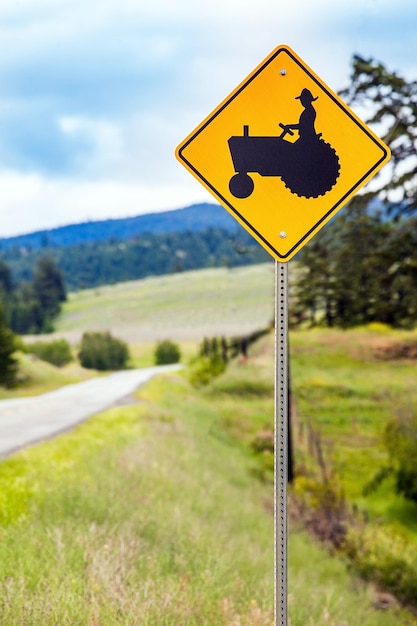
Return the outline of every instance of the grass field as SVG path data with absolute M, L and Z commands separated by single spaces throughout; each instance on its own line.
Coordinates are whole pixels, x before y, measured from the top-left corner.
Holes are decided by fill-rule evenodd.
M 202 391 L 189 386 L 185 373 L 167 375 L 150 383 L 137 394 L 138 404 L 109 410 L 66 435 L 23 452 L 0 464 L 1 503 L 0 534 L 0 624 L 7 626 L 75 626 L 156 626 L 273 626 L 273 552 L 272 484 L 259 482 L 256 471 L 257 462 L 248 445 L 254 433 L 267 420 L 273 406 L 272 373 L 273 353 L 270 340 L 263 340 L 245 365 L 234 363 L 225 374 Z M 289 612 L 291 626 L 405 626 L 413 623 L 411 617 L 393 607 L 381 612 L 374 607 L 377 591 L 350 574 L 344 561 L 333 558 L 304 533 L 293 528 L 290 538 Z
M 329 536 L 329 529 L 347 528 L 341 544 L 342 551 L 348 555 L 355 570 L 406 602 L 416 605 L 417 573 L 417 504 L 396 493 L 393 475 L 370 493 L 366 489 L 381 469 L 391 465 L 383 439 L 386 423 L 394 417 L 412 419 L 417 410 L 416 358 L 404 358 L 405 353 L 412 354 L 417 343 L 417 332 L 393 331 L 376 324 L 367 328 L 345 331 L 323 330 L 295 333 L 291 335 L 292 355 L 293 389 L 297 407 L 295 434 L 298 474 L 295 484 L 295 493 L 306 499 L 316 520 L 313 524 L 319 534 Z
M 217 268 L 150 278 L 71 294 L 56 325 L 57 332 L 77 341 L 82 331 L 109 330 L 133 344 L 168 338 L 176 340 L 200 340 L 203 336 L 225 335 L 229 336 L 250 332 L 266 326 L 274 316 L 274 263 L 231 269 Z
M 417 534 L 417 506 L 394 494 L 392 482 L 385 483 L 374 493 L 366 498 L 362 494 L 363 489 L 381 467 L 387 463 L 387 453 L 382 442 L 383 429 L 387 420 L 398 412 L 417 410 L 417 363 L 413 360 L 401 358 L 395 359 L 384 358 L 392 346 L 401 343 L 417 343 L 417 332 L 372 328 L 347 331 L 318 330 L 291 334 L 293 380 L 299 423 L 313 427 L 320 433 L 328 462 L 335 471 L 349 498 L 367 511 L 375 518 L 402 528 L 404 532 Z M 300 448 L 306 440 L 306 430 L 299 440 Z
M 65 385 L 80 382 L 98 374 L 97 373 L 83 368 L 75 361 L 74 361 L 60 368 L 55 367 L 31 354 L 18 353 L 17 357 L 19 364 L 19 383 L 17 387 L 9 388 L 0 387 L 0 400 L 10 398 L 20 397 L 43 394 Z
M 192 388 L 183 374 L 169 377 L 165 383 L 154 381 L 138 394 L 139 404 L 109 411 L 63 437 L 20 454 L 0 465 L 0 624 L 105 626 L 109 624 L 272 626 L 273 538 L 271 509 L 272 485 L 259 480 L 259 460 L 250 449 L 255 434 L 273 424 L 273 388 L 274 348 L 272 335 L 254 345 L 247 364 L 232 363 L 225 374 L 200 391 Z M 320 330 L 290 332 L 291 378 L 297 411 L 295 422 L 296 462 L 301 469 L 300 486 L 318 467 L 309 451 L 308 431 L 311 426 L 320 436 L 328 470 L 334 472 L 348 499 L 370 516 L 370 531 L 389 547 L 401 536 L 415 544 L 417 529 L 417 507 L 396 495 L 389 481 L 365 499 L 361 490 L 387 458 L 380 438 L 386 421 L 396 411 L 417 410 L 416 365 L 413 359 L 387 358 L 393 345 L 417 340 L 417 333 L 395 331 L 376 326 L 348 331 Z M 71 294 L 56 329 L 76 342 L 84 330 L 108 330 L 131 343 L 134 365 L 150 365 L 156 339 L 168 337 L 179 342 L 186 364 L 203 337 L 218 334 L 232 336 L 264 327 L 272 320 L 274 301 L 274 265 L 268 264 L 232 270 L 220 269 L 150 279 Z M 291 626 L 383 626 L 417 624 L 410 616 L 394 608 L 378 610 L 380 591 L 357 578 L 344 560 L 331 555 L 298 527 L 291 527 L 289 595 Z M 24 368 L 38 392 L 88 375 L 73 364 L 60 372 L 26 358 Z M 29 383 L 16 393 L 29 393 L 34 387 Z M 403 565 L 397 553 L 396 568 Z

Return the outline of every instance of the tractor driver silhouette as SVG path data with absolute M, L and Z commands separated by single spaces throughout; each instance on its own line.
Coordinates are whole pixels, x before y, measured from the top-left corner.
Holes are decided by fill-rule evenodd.
M 249 136 L 249 125 L 244 126 L 243 136 L 233 136 L 228 140 L 229 148 L 236 174 L 229 180 L 229 191 L 237 198 L 247 198 L 254 191 L 254 181 L 248 174 L 257 173 L 263 176 L 278 176 L 293 194 L 306 198 L 315 198 L 328 192 L 334 185 L 339 175 L 340 168 L 338 156 L 332 146 L 322 139 L 322 133 L 316 133 L 315 127 L 316 111 L 312 103 L 319 98 L 313 96 L 309 89 L 303 88 L 300 95 L 296 97 L 304 108 L 300 115 L 298 123 L 288 124 L 278 123 L 283 132 L 278 136 Z M 298 138 L 292 142 L 284 138 L 287 134 L 294 135 L 294 130 L 298 130 Z
M 301 94 L 295 98 L 299 99 L 304 109 L 300 116 L 298 124 L 279 125 L 285 130 L 282 135 L 283 137 L 287 131 L 291 135 L 293 130 L 298 130 L 300 139 L 303 143 L 312 140 L 317 140 L 317 134 L 315 131 L 315 127 L 316 111 L 312 104 L 312 103 L 319 98 L 314 98 L 310 91 L 304 87 Z

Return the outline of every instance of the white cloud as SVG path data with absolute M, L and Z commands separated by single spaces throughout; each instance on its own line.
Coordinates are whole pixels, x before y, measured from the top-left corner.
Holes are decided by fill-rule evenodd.
M 58 121 L 58 127 L 68 138 L 74 142 L 74 150 L 81 147 L 80 151 L 75 158 L 76 169 L 83 178 L 94 176 L 104 177 L 110 175 L 117 176 L 117 172 L 120 168 L 120 163 L 125 157 L 125 149 L 121 129 L 116 125 L 104 120 L 95 120 L 80 116 L 63 116 Z
M 186 0 L 3 0 L 0 4 L 0 36 L 2 43 L 0 62 L 0 236 L 77 221 L 136 214 L 152 210 L 175 208 L 194 201 L 207 199 L 207 193 L 174 159 L 174 148 L 277 44 L 288 43 L 335 90 L 347 85 L 351 55 L 355 52 L 372 55 L 392 69 L 398 69 L 415 78 L 417 71 L 417 41 L 413 30 L 417 13 L 416 0 L 315 0 L 293 0 L 285 5 L 277 0 L 259 0 L 255 3 L 242 0 L 212 0 L 209 4 Z
M 57 179 L 47 179 L 37 174 L 23 175 L 17 172 L 0 171 L 0 220 L 1 224 L 0 237 L 10 236 L 27 232 L 91 220 L 126 217 L 151 212 L 180 208 L 190 203 L 209 200 L 208 193 L 196 186 L 191 192 L 185 183 L 180 182 L 156 188 L 145 184 L 110 181 Z

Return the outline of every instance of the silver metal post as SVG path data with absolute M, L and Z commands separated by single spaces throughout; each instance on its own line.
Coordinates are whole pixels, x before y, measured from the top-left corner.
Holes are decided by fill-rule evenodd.
M 288 264 L 276 262 L 275 269 L 276 284 L 275 301 L 275 495 L 274 499 L 275 527 L 275 626 L 288 626 L 287 587 L 288 564 L 287 559 L 287 525 L 288 439 L 288 299 Z

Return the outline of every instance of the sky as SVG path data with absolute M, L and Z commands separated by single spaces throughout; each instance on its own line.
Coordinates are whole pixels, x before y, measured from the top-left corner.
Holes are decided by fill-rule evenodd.
M 0 238 L 73 223 L 131 216 L 180 208 L 197 202 L 216 201 L 173 157 L 176 146 L 278 45 L 288 44 L 335 92 L 348 85 L 353 53 L 376 59 L 411 81 L 417 78 L 417 0 L 256 0 L 212 0 L 208 2 L 192 0 L 0 0 Z

